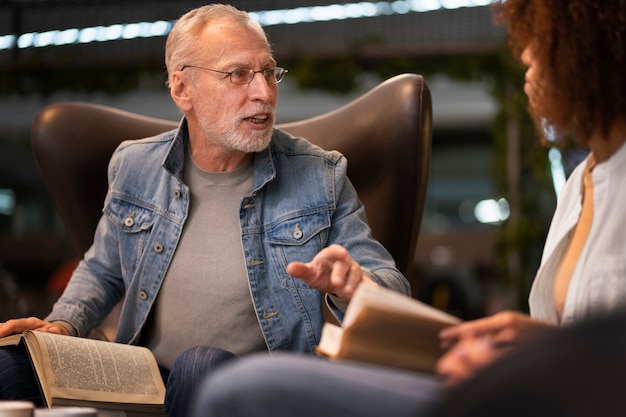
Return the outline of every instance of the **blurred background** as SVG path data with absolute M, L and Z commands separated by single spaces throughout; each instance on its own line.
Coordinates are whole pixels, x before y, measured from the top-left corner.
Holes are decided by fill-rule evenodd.
M 431 168 L 422 228 L 415 259 L 416 278 L 412 295 L 467 319 L 507 308 L 525 310 L 529 286 L 536 270 L 555 199 L 568 171 L 562 151 L 541 146 L 526 112 L 527 103 L 523 91 L 523 69 L 510 57 L 505 40 L 505 28 L 494 24 L 490 0 L 430 0 L 359 2 L 323 0 L 233 0 L 230 4 L 247 11 L 265 27 L 279 64 L 290 71 L 281 85 L 277 116 L 279 123 L 315 116 L 343 105 L 391 76 L 407 72 L 423 74 L 432 92 L 434 129 Z M 174 21 L 187 10 L 206 3 L 197 1 L 145 0 L 0 0 L 0 321 L 23 315 L 45 316 L 62 287 L 56 283 L 71 270 L 76 257 L 42 181 L 30 151 L 29 132 L 34 115 L 42 107 L 56 101 L 78 100 L 109 105 L 149 116 L 178 120 L 180 115 L 166 91 L 163 53 L 166 36 Z

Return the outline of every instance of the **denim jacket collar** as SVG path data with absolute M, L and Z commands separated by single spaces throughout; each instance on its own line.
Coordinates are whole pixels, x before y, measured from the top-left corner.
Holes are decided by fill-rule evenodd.
M 175 133 L 174 139 L 168 151 L 162 164 L 166 170 L 183 182 L 183 170 L 185 150 L 189 142 L 189 134 L 186 117 L 183 117 Z M 259 152 L 255 153 L 254 158 L 254 170 L 255 174 L 253 186 L 253 193 L 259 190 L 276 176 L 276 170 L 271 149 L 272 145 L 270 142 L 270 146 Z M 274 137 L 275 129 L 272 134 Z

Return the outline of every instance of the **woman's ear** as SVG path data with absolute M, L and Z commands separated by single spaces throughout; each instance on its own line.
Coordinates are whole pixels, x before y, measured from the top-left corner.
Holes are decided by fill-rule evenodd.
M 181 71 L 175 71 L 172 75 L 170 83 L 170 94 L 173 101 L 183 112 L 188 112 L 192 107 L 190 91 L 193 86 L 190 79 Z

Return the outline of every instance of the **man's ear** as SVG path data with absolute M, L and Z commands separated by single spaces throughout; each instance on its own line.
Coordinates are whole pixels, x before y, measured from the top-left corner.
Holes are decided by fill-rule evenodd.
M 190 91 L 193 87 L 190 79 L 183 74 L 182 71 L 175 71 L 172 75 L 170 83 L 170 95 L 175 104 L 184 112 L 189 111 L 192 107 Z

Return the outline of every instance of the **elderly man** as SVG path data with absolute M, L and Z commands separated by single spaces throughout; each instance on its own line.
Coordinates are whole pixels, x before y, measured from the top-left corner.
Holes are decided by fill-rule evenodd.
M 177 21 L 166 43 L 166 61 L 171 97 L 184 115 L 178 129 L 151 138 L 123 143 L 112 156 L 109 169 L 109 190 L 93 244 L 76 269 L 67 288 L 45 321 L 34 318 L 10 320 L 0 325 L 0 337 L 30 329 L 81 336 L 100 323 L 125 293 L 116 342 L 149 346 L 168 378 L 165 410 L 171 416 L 185 415 L 189 396 L 197 380 L 212 367 L 232 357 L 259 351 L 285 351 L 312 352 L 319 339 L 323 322 L 322 305 L 323 299 L 338 318 L 360 282 L 369 281 L 409 294 L 408 284 L 385 249 L 371 237 L 363 206 L 346 175 L 346 159 L 337 152 L 326 152 L 303 139 L 293 138 L 273 127 L 278 85 L 288 71 L 277 66 L 265 34 L 258 24 L 251 22 L 247 14 L 231 6 L 215 4 L 191 10 Z M 24 353 L 14 349 L 0 349 L 0 399 L 40 399 Z

